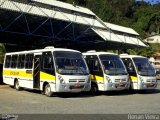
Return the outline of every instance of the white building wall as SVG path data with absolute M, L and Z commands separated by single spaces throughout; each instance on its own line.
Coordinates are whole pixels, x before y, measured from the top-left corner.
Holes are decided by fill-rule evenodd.
M 149 43 L 160 43 L 160 35 L 154 35 L 156 36 L 149 37 L 143 40 L 146 42 Z

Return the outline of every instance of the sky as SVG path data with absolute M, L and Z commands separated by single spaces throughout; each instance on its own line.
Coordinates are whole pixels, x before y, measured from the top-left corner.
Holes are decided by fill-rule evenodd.
M 160 4 L 160 0 L 142 0 L 148 2 L 152 4 L 158 3 L 159 2 Z M 139 1 L 143 1 L 141 0 L 136 0 Z

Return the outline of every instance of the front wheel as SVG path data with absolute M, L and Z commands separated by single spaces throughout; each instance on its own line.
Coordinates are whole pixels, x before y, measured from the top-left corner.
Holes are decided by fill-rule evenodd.
M 21 86 L 20 88 L 18 80 L 16 80 L 14 86 L 14 87 L 17 91 L 21 90 Z
M 53 96 L 52 95 L 51 88 L 49 84 L 48 83 L 45 87 L 44 94 L 49 97 Z
M 91 85 L 91 90 L 90 90 L 92 94 L 95 94 L 93 95 L 98 94 L 98 86 L 94 83 L 92 84 Z

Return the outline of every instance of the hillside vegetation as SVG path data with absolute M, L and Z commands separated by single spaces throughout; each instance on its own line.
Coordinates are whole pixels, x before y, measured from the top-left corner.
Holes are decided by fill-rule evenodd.
M 74 2 L 75 4 L 80 5 L 86 7 L 90 9 L 98 16 L 104 21 L 120 25 L 133 28 L 134 29 L 139 33 L 142 38 L 144 38 L 151 34 L 153 32 L 157 33 L 156 32 L 160 29 L 160 2 L 154 5 L 144 2 L 137 2 L 134 0 L 59 0 L 65 2 L 72 3 Z
M 74 1 L 74 4 L 86 7 L 92 10 L 96 15 L 100 17 L 103 21 L 108 22 L 115 24 L 121 25 L 126 27 L 130 27 L 137 31 L 140 35 L 141 38 L 143 39 L 149 36 L 153 33 L 159 33 L 160 29 L 160 2 L 156 4 L 152 5 L 150 3 L 142 2 L 144 1 L 138 2 L 137 2 L 134 0 L 59 0 L 64 2 L 73 3 Z M 152 45 L 149 48 L 140 50 L 138 49 L 133 50 L 129 50 L 127 51 L 136 54 L 146 55 L 150 55 L 157 50 L 160 51 L 160 47 L 154 47 L 158 45 Z

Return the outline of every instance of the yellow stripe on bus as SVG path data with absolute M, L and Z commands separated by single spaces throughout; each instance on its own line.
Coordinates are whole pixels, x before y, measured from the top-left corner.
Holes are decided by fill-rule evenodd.
M 96 81 L 104 81 L 104 77 L 93 75 L 89 76 L 91 77 L 91 80 Z
M 131 81 L 137 81 L 139 79 L 135 76 L 130 76 Z
M 26 73 L 26 71 L 22 70 L 18 70 L 14 69 L 16 70 L 3 70 L 3 75 L 6 76 L 10 76 L 10 77 L 14 76 L 15 77 L 16 76 L 18 78 L 22 77 L 27 78 L 33 78 L 33 74 L 31 73 Z M 40 79 L 45 80 L 55 80 L 56 77 L 53 75 L 48 74 L 44 72 L 40 72 Z
M 51 80 L 55 81 L 56 79 L 56 77 L 54 75 L 48 74 L 44 72 L 40 72 L 40 79 L 43 80 Z
M 21 77 L 32 78 L 33 77 L 32 73 L 30 74 L 26 73 L 26 71 L 22 70 L 18 70 L 14 69 L 16 70 L 3 70 L 3 75 L 8 76 L 14 76 Z

